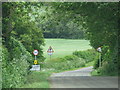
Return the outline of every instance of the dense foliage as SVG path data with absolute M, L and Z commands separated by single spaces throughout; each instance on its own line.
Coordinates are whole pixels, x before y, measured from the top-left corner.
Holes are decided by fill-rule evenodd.
M 34 9 L 38 6 L 36 5 L 40 5 L 42 4 L 32 3 L 27 3 L 23 2 L 25 3 L 9 2 L 11 3 L 7 2 L 9 3 L 3 3 L 3 7 L 2 9 L 3 13 L 1 14 L 3 14 L 3 18 L 2 22 L 3 26 L 3 39 L 4 39 L 3 43 L 8 49 L 9 51 L 9 47 L 10 49 L 8 42 L 9 44 L 9 40 L 10 38 L 8 37 L 13 36 L 15 38 L 16 38 L 24 45 L 28 52 L 29 51 L 31 54 L 34 49 L 38 49 L 41 54 L 40 53 L 38 57 L 42 57 L 42 49 L 40 48 L 41 44 L 42 46 L 44 41 L 43 38 L 42 31 L 38 28 L 35 22 L 35 20 L 33 21 L 31 16 L 30 15 L 34 16 L 33 7 Z
M 92 9 L 94 13 L 94 16 L 93 14 L 88 14 L 91 13 L 89 12 L 85 13 L 90 15 L 88 15 L 88 16 L 86 21 L 87 26 L 88 28 L 87 33 L 88 31 L 88 38 L 90 39 L 91 45 L 95 48 L 99 47 L 97 46 L 102 46 L 102 54 L 101 52 L 102 58 L 102 67 L 100 68 L 100 72 L 101 74 L 112 75 L 117 75 L 118 73 L 118 57 L 117 59 L 118 53 L 118 11 L 119 13 L 118 8 L 118 3 L 100 3 L 102 4 L 97 3 L 90 6 L 92 7 L 96 7 L 94 11 L 94 9 Z M 90 18 L 88 18 L 88 17 L 92 17 Z M 94 23 L 91 23 L 92 22 Z
M 41 28 L 43 31 L 44 37 L 47 38 L 62 38 L 77 39 L 81 39 L 85 38 L 85 30 L 80 23 L 75 23 L 75 19 L 78 18 L 79 18 L 79 16 L 75 16 L 73 13 L 72 15 L 74 15 L 73 17 L 69 16 L 71 15 L 69 12 L 61 10 L 56 10 L 55 8 L 59 7 L 57 6 L 54 7 L 54 4 L 57 4 L 55 3 L 54 3 L 53 2 L 53 6 L 51 2 L 47 3 L 48 2 L 44 3 L 42 8 L 38 9 L 39 15 L 35 18 L 37 18 L 37 23 L 40 29 Z
M 93 61 L 97 61 L 95 60 L 99 59 L 99 54 L 97 53 L 96 52 L 94 49 L 89 49 L 85 51 L 77 51 L 73 52 L 73 55 L 77 55 L 76 56 L 84 59 L 86 63 Z
M 3 44 L 2 49 L 2 61 L 3 59 L 2 70 L 3 77 L 2 80 L 2 87 L 5 88 L 14 88 L 19 87 L 24 84 L 26 80 L 26 76 L 28 75 L 29 71 L 30 68 L 33 63 L 34 58 L 32 54 L 32 52 L 34 49 L 38 49 L 40 53 L 37 58 L 39 62 L 43 61 L 44 59 L 43 55 L 42 54 L 42 50 L 41 46 L 45 44 L 44 43 L 42 32 L 37 26 L 34 19 L 34 22 L 29 14 L 33 14 L 32 12 L 36 7 L 40 7 L 41 5 L 41 4 L 25 2 L 5 2 L 3 3 L 2 4 L 2 18 L 3 16 L 2 23 L 2 40 Z
M 0 90 L 2 87 L 2 55 L 0 57 Z M 2 54 L 2 49 L 1 44 L 0 47 L 0 52 L 1 50 L 0 54 Z
M 26 50 L 22 44 L 18 41 L 13 38 L 12 39 L 11 37 L 10 42 L 12 46 L 9 46 L 12 48 L 11 53 L 11 54 L 8 52 L 7 48 L 3 47 L 2 54 L 2 74 L 3 72 L 2 79 L 3 79 L 2 82 L 2 86 L 3 88 L 20 87 L 18 86 L 23 85 L 26 80 L 26 76 L 28 73 L 29 68 L 29 64 L 28 61 L 32 61 L 32 57 L 30 53 L 27 51 Z M 12 61 L 10 57 L 10 55 L 14 56 L 13 57 Z

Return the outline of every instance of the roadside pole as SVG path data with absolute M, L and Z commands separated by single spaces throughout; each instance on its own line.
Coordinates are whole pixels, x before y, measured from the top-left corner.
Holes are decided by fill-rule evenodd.
M 35 56 L 35 60 L 38 60 L 36 58 L 36 54 Z
M 51 54 L 50 56 L 50 61 L 51 59 Z
M 103 66 L 101 64 L 102 61 L 101 58 L 102 60 L 101 55 L 102 51 L 101 47 L 98 47 L 97 50 L 99 53 L 99 67 Z

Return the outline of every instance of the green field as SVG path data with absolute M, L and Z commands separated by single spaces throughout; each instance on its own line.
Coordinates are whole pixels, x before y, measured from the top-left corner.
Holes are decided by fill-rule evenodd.
M 52 54 L 52 58 L 63 57 L 67 55 L 71 55 L 74 51 L 85 50 L 93 48 L 88 44 L 90 44 L 88 40 L 84 40 L 72 39 L 45 39 L 45 44 L 46 44 L 44 48 L 43 46 L 43 52 L 46 59 L 46 60 L 50 59 L 50 57 L 47 53 L 47 51 L 49 47 L 49 46 L 53 46 L 52 47 L 54 51 L 53 56 Z

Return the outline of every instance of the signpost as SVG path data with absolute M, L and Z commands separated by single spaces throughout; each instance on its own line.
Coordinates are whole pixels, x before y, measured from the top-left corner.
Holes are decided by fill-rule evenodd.
M 48 55 L 50 55 L 50 61 L 51 59 L 51 55 L 52 55 L 54 51 L 51 46 L 50 46 L 48 50 L 47 51 Z
M 101 67 L 101 58 L 102 60 L 101 55 L 102 50 L 100 46 L 99 48 L 98 46 L 97 51 L 100 52 L 99 59 L 99 67 Z
M 40 69 L 40 65 L 36 65 L 38 64 L 38 60 L 37 62 L 36 57 L 38 54 L 38 50 L 35 49 L 33 52 L 33 53 L 35 56 L 34 64 L 36 64 L 31 66 L 33 67 L 29 70 L 33 71 L 36 70 L 34 71 L 39 71 Z
M 35 49 L 33 52 L 33 53 L 35 56 L 35 61 L 36 59 L 36 55 L 38 55 L 38 50 Z

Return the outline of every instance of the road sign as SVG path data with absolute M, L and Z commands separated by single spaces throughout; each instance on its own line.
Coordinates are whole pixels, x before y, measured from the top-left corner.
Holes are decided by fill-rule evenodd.
M 100 46 L 99 48 L 98 46 L 97 51 L 102 52 L 102 50 Z
M 36 60 L 34 60 L 34 64 L 38 64 L 38 61 Z
M 38 50 L 35 49 L 33 52 L 33 53 L 35 56 L 38 55 Z
M 48 55 L 52 55 L 54 51 L 51 46 L 50 46 L 48 50 L 47 49 Z
M 40 71 L 40 65 L 32 65 L 32 68 L 29 70 L 34 71 Z

